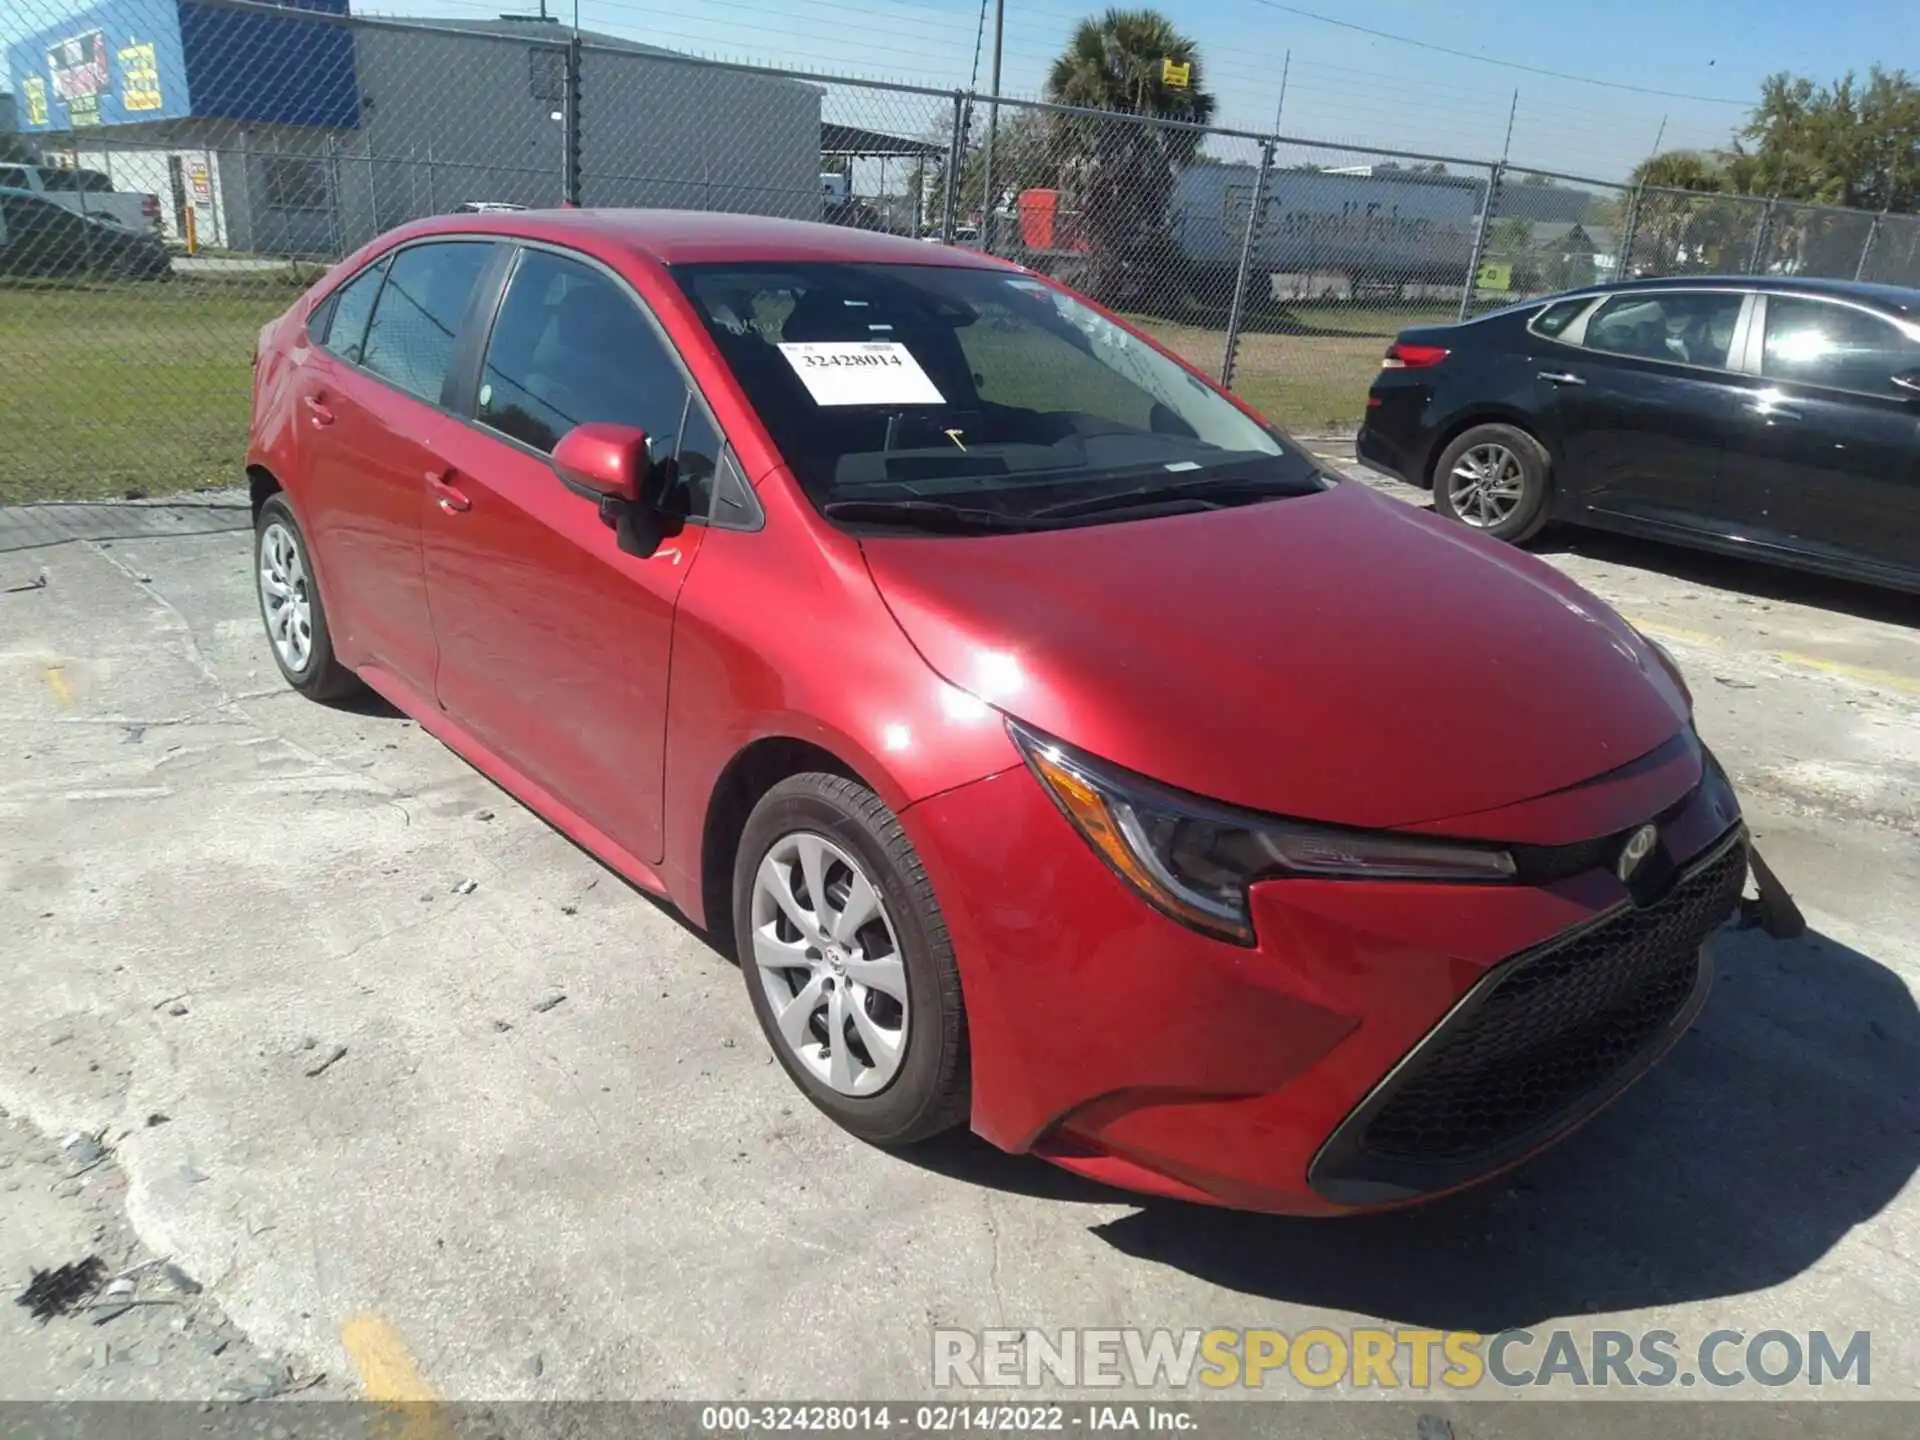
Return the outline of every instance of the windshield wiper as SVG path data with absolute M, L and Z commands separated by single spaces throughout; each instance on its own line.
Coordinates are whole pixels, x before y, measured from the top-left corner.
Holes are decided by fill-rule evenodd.
M 911 500 L 845 500 L 828 502 L 821 509 L 826 516 L 836 520 L 890 524 L 946 533 L 1016 533 L 1051 527 L 1044 522 L 985 509 L 959 506 L 936 501 L 915 499 Z
M 1142 508 L 1162 503 L 1185 501 L 1230 503 L 1238 501 L 1316 493 L 1320 487 L 1311 480 L 1296 479 L 1282 480 L 1226 476 L 1219 476 L 1179 481 L 1159 482 L 1130 489 L 1045 506 L 1033 512 L 1029 518 L 1044 520 L 1060 519 L 1109 511 Z

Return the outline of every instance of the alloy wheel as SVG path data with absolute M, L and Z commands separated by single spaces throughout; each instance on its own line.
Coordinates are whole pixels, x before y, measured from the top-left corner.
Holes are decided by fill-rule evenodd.
M 1489 443 L 1472 447 L 1463 454 L 1449 474 L 1448 493 L 1454 514 L 1465 523 L 1476 528 L 1490 528 L 1509 518 L 1522 501 L 1524 485 L 1524 469 L 1518 456 L 1503 444 Z
M 752 956 L 780 1041 L 808 1072 L 840 1094 L 861 1097 L 877 1094 L 895 1077 L 905 1053 L 909 1018 L 905 965 L 895 928 L 873 878 L 855 856 L 818 833 L 797 830 L 774 841 L 757 868 L 751 899 Z
M 263 617 L 271 640 L 284 666 L 296 674 L 305 670 L 312 652 L 312 601 L 310 585 L 299 543 L 287 526 L 275 521 L 263 529 L 259 545 L 258 586 Z

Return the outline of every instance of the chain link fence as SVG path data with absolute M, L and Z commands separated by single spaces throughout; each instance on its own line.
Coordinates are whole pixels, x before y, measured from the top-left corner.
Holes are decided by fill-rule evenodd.
M 14 134 L 0 134 L 0 502 L 230 483 L 245 445 L 254 335 L 326 267 L 402 221 L 449 211 L 570 205 L 693 208 L 814 220 L 987 249 L 1083 288 L 1298 430 L 1352 424 L 1385 344 L 1403 327 L 1455 319 L 1558 290 L 1631 276 L 1725 273 L 1823 276 L 1920 285 L 1920 218 L 1618 184 L 1465 158 L 1356 148 L 1034 102 L 703 60 L 533 19 L 384 20 L 348 16 L 345 0 L 71 0 L 25 0 L 28 35 L 6 47 Z

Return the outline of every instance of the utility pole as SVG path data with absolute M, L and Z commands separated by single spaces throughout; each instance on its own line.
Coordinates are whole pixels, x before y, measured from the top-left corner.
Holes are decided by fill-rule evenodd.
M 1275 118 L 1274 133 L 1276 138 L 1280 132 L 1290 69 L 1291 54 L 1290 49 L 1285 52 L 1283 59 L 1283 69 Z
M 997 128 L 998 98 L 1001 92 L 1004 25 L 1004 0 L 995 0 L 994 38 L 990 85 L 989 111 L 983 158 L 983 194 L 982 239 L 988 252 L 993 253 L 995 249 L 994 148 Z

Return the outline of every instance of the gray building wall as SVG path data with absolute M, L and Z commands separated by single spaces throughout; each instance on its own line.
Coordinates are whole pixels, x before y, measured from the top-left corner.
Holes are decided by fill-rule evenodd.
M 564 42 L 563 30 L 508 24 L 500 35 L 455 33 L 449 28 L 362 28 L 356 32 L 356 62 L 364 98 L 361 129 L 342 136 L 337 164 L 340 229 L 349 248 L 409 218 L 448 211 L 465 201 L 503 201 L 535 207 L 558 206 L 564 197 L 563 69 L 554 46 Z M 665 60 L 627 42 L 593 39 L 582 53 L 582 204 L 589 206 L 636 206 L 735 210 L 817 219 L 821 91 L 812 86 Z

